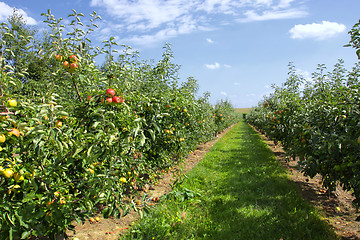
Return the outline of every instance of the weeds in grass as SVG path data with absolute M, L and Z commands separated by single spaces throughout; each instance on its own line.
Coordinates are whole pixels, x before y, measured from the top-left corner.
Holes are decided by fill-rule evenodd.
M 162 202 L 144 218 L 135 224 L 123 239 L 220 239 L 224 240 L 241 239 L 338 239 L 335 235 L 321 218 L 320 214 L 309 204 L 302 199 L 296 185 L 289 180 L 286 170 L 278 163 L 270 150 L 257 134 L 246 124 L 242 122 L 238 124 L 221 139 L 217 143 L 198 165 L 183 178 L 175 183 L 172 192 L 162 198 Z

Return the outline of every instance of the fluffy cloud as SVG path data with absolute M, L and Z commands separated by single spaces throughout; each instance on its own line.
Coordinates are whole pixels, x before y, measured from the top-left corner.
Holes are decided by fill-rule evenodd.
M 215 64 L 205 64 L 205 67 L 212 70 L 222 68 L 220 67 L 230 68 L 233 66 L 226 64 L 221 64 L 217 62 L 213 63 Z
M 212 70 L 217 69 L 221 68 L 220 67 L 220 64 L 217 62 L 213 63 L 215 64 L 205 64 L 205 67 Z
M 132 24 L 144 24 L 145 28 L 143 29 L 151 29 L 156 28 L 166 23 L 170 23 L 178 20 L 187 15 L 191 10 L 194 7 L 191 1 L 183 0 L 172 0 L 168 1 L 158 0 L 138 0 L 134 1 L 124 0 L 91 0 L 91 6 L 101 7 L 105 8 L 108 13 L 112 16 L 123 21 L 130 26 L 130 31 Z
M 278 4 L 279 5 L 277 5 L 272 8 L 277 9 L 287 8 L 291 6 L 291 3 L 295 1 L 296 0 L 280 0 Z
M 249 10 L 244 13 L 245 17 L 238 20 L 241 22 L 263 21 L 279 19 L 283 19 L 300 18 L 306 16 L 308 13 L 306 11 L 299 9 L 287 9 L 285 10 L 274 10 L 264 11 L 259 14 L 254 10 Z
M 315 23 L 307 24 L 303 25 L 301 24 L 296 25 L 288 31 L 290 32 L 291 38 L 296 39 L 305 39 L 310 38 L 318 40 L 322 40 L 327 39 L 333 37 L 338 34 L 343 32 L 346 30 L 346 26 L 342 24 L 340 24 L 335 22 L 323 21 L 320 23 Z
M 14 10 L 14 8 L 10 7 L 10 6 L 3 2 L 0 2 L 0 21 L 2 22 L 6 21 L 9 16 L 13 14 Z M 24 20 L 25 20 L 27 24 L 31 25 L 35 25 L 37 24 L 36 20 L 28 16 L 26 12 L 25 11 L 21 9 L 17 9 L 18 13 L 22 15 Z
M 219 93 L 224 96 L 227 96 L 228 94 L 226 92 L 222 91 Z
M 207 42 L 212 44 L 213 43 L 215 42 L 211 39 L 209 38 L 206 39 Z
M 190 0 L 91 0 L 90 5 L 105 10 L 106 14 L 111 17 L 106 27 L 113 29 L 119 35 L 133 36 L 126 39 L 139 44 L 146 44 L 161 41 L 184 34 L 188 34 L 197 31 L 206 31 L 211 30 L 228 23 L 233 22 L 240 18 L 239 22 L 260 21 L 300 17 L 306 15 L 306 11 L 300 10 L 298 6 L 292 6 L 295 0 Z M 222 22 L 216 21 L 218 15 L 227 15 L 226 22 Z M 119 25 L 121 22 L 122 28 L 113 28 L 112 25 Z M 206 40 L 211 43 L 211 39 Z

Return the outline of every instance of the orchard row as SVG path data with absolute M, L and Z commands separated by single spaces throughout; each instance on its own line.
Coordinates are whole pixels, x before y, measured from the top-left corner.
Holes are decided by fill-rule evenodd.
M 93 13 L 90 20 L 85 20 L 86 24 L 81 23 L 83 15 L 75 12 L 69 15 L 70 28 L 63 25 L 61 19 L 57 20 L 50 12 L 44 15 L 49 28 L 42 38 L 36 37 L 36 32 L 26 26 L 20 15 L 14 14 L 8 22 L 1 25 L 1 31 L 0 100 L 1 119 L 0 126 L 0 239 L 24 239 L 36 236 L 47 236 L 53 239 L 60 233 L 70 229 L 74 220 L 81 222 L 100 210 L 104 217 L 122 217 L 135 205 L 131 196 L 147 185 L 156 184 L 161 174 L 176 164 L 193 151 L 198 144 L 211 140 L 216 134 L 237 121 L 234 110 L 229 102 L 223 100 L 214 107 L 208 102 L 208 94 L 198 98 L 196 80 L 190 77 L 186 82 L 178 83 L 178 66 L 170 61 L 173 57 L 169 46 L 165 46 L 162 58 L 159 62 L 141 61 L 137 53 L 126 47 L 122 53 L 115 53 L 116 44 L 113 37 L 104 42 L 104 47 L 92 47 L 88 34 L 97 28 L 95 23 L 100 17 Z M 101 66 L 96 66 L 95 57 L 106 54 L 106 63 Z
M 276 142 L 280 142 L 290 157 L 298 157 L 302 172 L 308 176 L 313 177 L 317 174 L 321 174 L 323 185 L 331 191 L 335 189 L 338 183 L 346 190 L 350 191 L 355 197 L 354 203 L 358 208 L 360 204 L 360 80 L 360 66 L 358 62 L 351 70 L 346 70 L 343 65 L 343 61 L 339 60 L 332 71 L 326 72 L 325 65 L 319 65 L 317 71 L 312 74 L 312 78 L 308 80 L 296 72 L 295 68 L 291 63 L 288 80 L 280 87 L 275 87 L 274 93 L 264 98 L 247 116 L 247 121 Z M 355 25 L 350 32 L 351 40 L 348 46 L 355 47 L 360 58 L 360 40 L 359 24 Z

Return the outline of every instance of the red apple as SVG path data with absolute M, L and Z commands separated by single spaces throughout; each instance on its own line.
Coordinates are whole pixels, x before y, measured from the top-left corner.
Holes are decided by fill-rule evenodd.
M 87 99 L 89 102 L 92 97 L 91 95 L 90 95 L 89 96 L 88 94 Z
M 55 56 L 55 57 L 57 61 L 61 61 L 62 59 L 62 55 L 59 54 Z
M 77 63 L 71 63 L 70 66 L 71 69 L 75 69 L 79 67 L 78 66 Z
M 115 90 L 114 90 L 110 88 L 106 90 L 106 95 L 109 97 L 113 97 L 115 94 Z
M 72 54 L 74 55 L 72 55 L 69 57 L 71 62 L 74 63 L 76 63 L 78 60 L 76 56 L 77 55 Z
M 120 97 L 116 96 L 115 95 L 112 99 L 112 102 L 118 104 L 116 103 L 120 103 L 121 99 Z
M 106 98 L 106 102 L 104 103 L 109 104 L 113 102 L 113 101 L 111 97 L 107 97 L 109 98 Z
M 69 62 L 68 61 L 64 61 L 63 63 L 63 67 L 67 69 L 68 67 L 69 69 Z

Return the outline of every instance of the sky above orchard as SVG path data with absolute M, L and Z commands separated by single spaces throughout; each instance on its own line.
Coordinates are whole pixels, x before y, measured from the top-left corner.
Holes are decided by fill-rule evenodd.
M 193 77 L 200 83 L 199 96 L 206 92 L 211 92 L 210 102 L 214 104 L 221 99 L 228 99 L 236 107 L 253 107 L 272 91 L 271 84 L 280 85 L 287 80 L 288 65 L 291 61 L 299 73 L 309 79 L 319 64 L 324 64 L 330 72 L 339 59 L 343 59 L 348 70 L 358 61 L 354 49 L 343 46 L 351 40 L 348 32 L 360 18 L 360 0 L 190 0 L 75 0 L 71 1 L 37 0 L 0 0 L 0 22 L 4 22 L 15 8 L 23 15 L 28 24 L 40 28 L 46 28 L 41 15 L 49 9 L 56 18 L 64 18 L 64 22 L 73 9 L 84 14 L 86 19 L 94 11 L 103 19 L 98 23 L 99 27 L 90 37 L 95 45 L 101 45 L 102 40 L 108 40 L 112 35 L 119 45 L 124 44 L 140 52 L 140 59 L 159 61 L 164 51 L 163 48 L 166 43 L 170 43 L 174 56 L 173 62 L 181 66 L 179 82 L 185 81 L 189 77 Z M 119 47 L 120 52 L 124 49 Z

